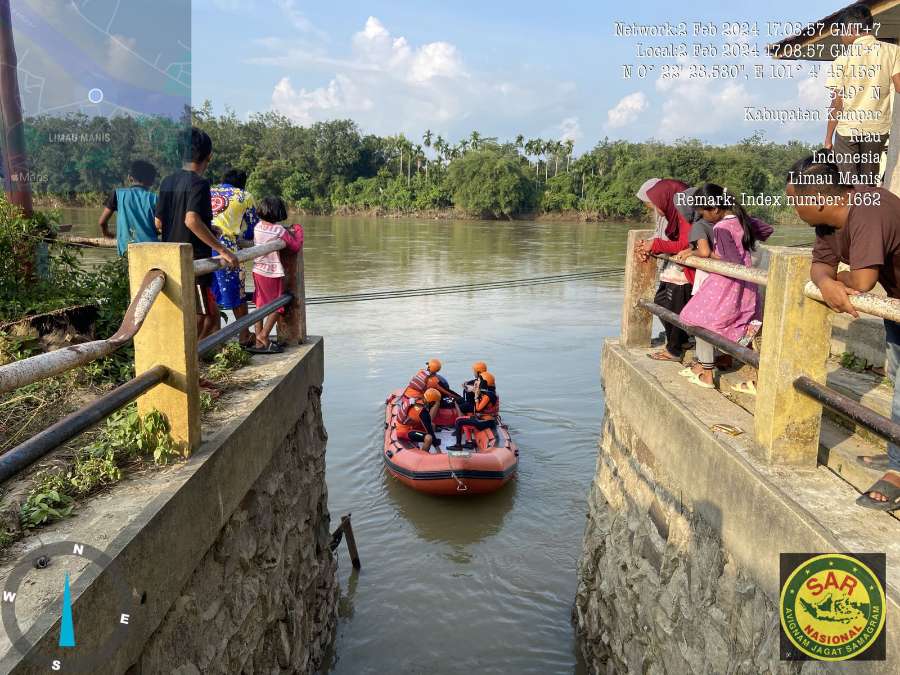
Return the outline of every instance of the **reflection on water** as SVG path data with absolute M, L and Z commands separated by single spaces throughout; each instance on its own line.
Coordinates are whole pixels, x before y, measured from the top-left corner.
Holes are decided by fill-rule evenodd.
M 333 673 L 539 673 L 580 671 L 569 617 L 576 587 L 576 569 L 603 410 L 599 365 L 602 340 L 617 333 L 621 307 L 621 276 L 540 286 L 309 307 L 309 331 L 325 337 L 326 375 L 323 407 L 328 434 L 327 479 L 332 520 L 351 511 L 363 569 L 357 576 L 340 550 L 341 611 Z M 623 267 L 627 224 L 479 222 L 305 218 L 307 293 L 316 296 L 541 276 L 591 269 Z M 386 476 L 381 460 L 385 398 L 432 356 L 440 357 L 452 386 L 468 378 L 472 361 L 485 360 L 497 379 L 504 417 L 521 451 L 519 476 L 499 493 L 465 501 L 419 495 Z M 778 232 L 775 243 L 795 243 L 811 239 L 808 229 Z M 92 233 L 97 213 L 69 212 Z

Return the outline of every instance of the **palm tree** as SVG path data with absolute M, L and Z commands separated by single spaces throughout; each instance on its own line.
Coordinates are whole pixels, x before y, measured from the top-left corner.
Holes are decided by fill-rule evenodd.
M 568 138 L 565 142 L 567 160 L 566 173 L 569 173 L 570 165 L 573 153 L 574 147 L 574 140 Z
M 422 145 L 417 144 L 414 149 L 417 166 L 417 175 L 421 170 L 422 166 L 423 150 Z
M 514 144 L 517 149 L 522 149 L 524 144 L 524 137 L 522 134 L 518 134 L 515 140 L 515 144 Z
M 425 147 L 430 149 L 432 146 L 432 141 L 433 135 L 431 130 L 427 129 L 423 136 L 423 143 Z M 425 156 L 425 168 L 426 182 L 428 182 L 428 158 L 429 157 Z
M 530 139 L 524 144 L 525 152 L 530 161 L 531 156 L 537 157 L 540 153 L 540 141 L 537 139 Z M 536 178 L 539 170 L 539 163 L 537 159 L 535 159 L 535 164 Z
M 438 160 L 439 166 L 443 167 L 443 163 L 447 149 L 447 145 L 445 141 L 439 134 L 433 144 L 433 145 L 438 155 Z
M 481 137 L 480 133 L 476 130 L 473 130 L 470 135 L 471 149 L 475 150 L 479 149 L 480 145 Z
M 544 157 L 545 179 L 545 183 L 548 179 L 548 175 L 549 163 L 547 160 L 547 154 L 552 150 L 553 146 L 553 141 L 541 141 L 542 146 L 541 148 L 541 152 Z

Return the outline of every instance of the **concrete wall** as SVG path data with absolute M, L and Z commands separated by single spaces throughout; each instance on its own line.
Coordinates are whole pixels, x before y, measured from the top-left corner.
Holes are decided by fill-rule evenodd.
M 325 481 L 325 434 L 320 406 L 324 361 L 322 340 L 314 337 L 310 343 L 240 371 L 243 386 L 204 427 L 205 441 L 189 462 L 130 479 L 80 508 L 77 516 L 42 531 L 41 541 L 77 540 L 105 550 L 112 560 L 103 570 L 90 565 L 73 578 L 74 615 L 80 650 L 89 651 L 104 643 L 108 626 L 97 618 L 116 614 L 119 595 L 114 591 L 123 579 L 136 600 L 126 642 L 111 656 L 104 673 L 233 673 L 316 672 L 333 637 L 336 619 L 336 562 L 329 549 L 330 528 Z M 58 634 L 58 584 L 44 591 L 47 602 L 19 620 L 42 635 L 25 661 L 12 651 L 0 663 L 0 672 L 45 672 L 31 664 L 45 662 Z M 39 543 L 27 540 L 12 556 L 22 558 Z
M 646 359 L 643 349 L 628 350 L 608 341 L 603 354 L 603 378 L 606 395 L 605 423 L 584 537 L 574 615 L 583 655 L 593 672 L 694 673 L 820 672 L 846 670 L 848 665 L 780 662 L 778 613 L 779 552 L 885 551 L 890 569 L 900 562 L 897 521 L 889 516 L 860 509 L 853 504 L 856 492 L 826 469 L 796 470 L 766 465 L 752 452 L 753 417 L 715 392 L 688 385 L 675 366 Z M 898 593 L 888 574 L 887 662 L 862 663 L 849 667 L 857 672 L 893 672 L 900 643 Z M 710 425 L 725 421 L 745 431 L 738 438 L 711 431 Z

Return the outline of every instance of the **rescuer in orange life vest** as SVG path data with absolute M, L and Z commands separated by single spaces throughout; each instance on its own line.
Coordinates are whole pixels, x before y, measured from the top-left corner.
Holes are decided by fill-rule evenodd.
M 499 412 L 499 399 L 496 393 L 494 376 L 485 370 L 478 377 L 475 383 L 474 397 L 475 403 L 473 415 L 466 417 L 459 417 L 455 423 L 455 431 L 456 441 L 455 445 L 448 447 L 447 450 L 459 450 L 463 448 L 472 449 L 476 447 L 474 440 L 469 439 L 463 447 L 461 440 L 463 428 L 471 428 L 477 430 L 482 430 L 492 428 L 496 425 L 496 419 Z
M 477 361 L 472 365 L 474 378 L 463 383 L 463 389 L 462 400 L 459 404 L 459 409 L 461 413 L 467 414 L 471 414 L 475 412 L 475 392 L 478 382 L 480 374 L 486 372 L 488 369 L 484 361 Z
M 421 442 L 423 451 L 434 453 L 432 445 L 439 445 L 432 423 L 432 417 L 437 415 L 442 397 L 438 390 L 429 387 L 424 393 L 424 403 L 416 401 L 404 396 L 400 400 L 400 408 L 395 429 L 398 440 L 406 440 L 415 444 Z
M 433 358 L 427 362 L 426 367 L 416 373 L 409 383 L 404 393 L 404 397 L 416 400 L 421 400 L 427 388 L 432 388 L 438 390 L 440 394 L 457 400 L 462 398 L 450 389 L 446 380 L 437 373 L 441 370 L 442 365 L 440 360 Z

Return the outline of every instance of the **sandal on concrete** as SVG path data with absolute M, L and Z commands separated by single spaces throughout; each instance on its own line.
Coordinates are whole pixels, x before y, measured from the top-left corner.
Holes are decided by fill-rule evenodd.
M 647 354 L 647 357 L 653 360 L 658 361 L 664 361 L 680 363 L 682 358 L 671 355 L 667 350 L 662 350 L 655 352 Z
M 753 381 L 745 381 L 731 387 L 733 391 L 744 394 L 753 396 L 757 396 L 757 390 L 755 385 Z
M 857 504 L 865 508 L 888 512 L 900 508 L 900 472 L 894 471 L 888 471 L 856 500 Z M 887 497 L 887 501 L 882 501 L 876 500 L 868 495 L 873 492 L 877 492 Z M 894 480 L 888 480 L 889 477 Z
M 703 382 L 697 374 L 692 373 L 692 377 L 688 379 L 688 382 L 695 385 L 705 389 L 716 389 L 715 385 Z
M 881 454 L 879 455 L 858 455 L 856 458 L 856 462 L 860 465 L 870 469 L 883 471 L 887 471 L 889 467 L 889 457 L 885 454 Z
M 275 342 L 271 342 L 265 347 L 254 346 L 247 348 L 247 352 L 254 354 L 278 354 L 284 351 L 282 347 Z

